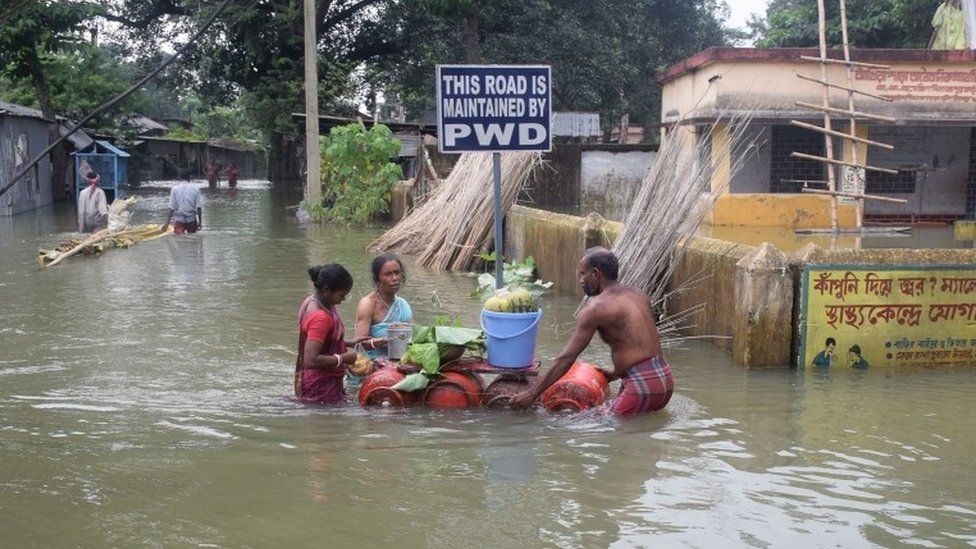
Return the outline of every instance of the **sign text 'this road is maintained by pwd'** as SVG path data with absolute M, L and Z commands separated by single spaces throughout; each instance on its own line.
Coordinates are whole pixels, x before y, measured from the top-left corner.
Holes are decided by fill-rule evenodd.
M 447 152 L 551 151 L 551 70 L 549 66 L 463 65 L 438 65 L 437 70 L 437 108 L 440 151 Z

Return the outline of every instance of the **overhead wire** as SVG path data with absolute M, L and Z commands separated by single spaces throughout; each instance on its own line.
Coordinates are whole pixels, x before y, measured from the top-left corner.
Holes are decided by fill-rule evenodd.
M 10 189 L 43 158 L 68 137 L 76 132 L 86 123 L 98 115 L 104 112 L 136 91 L 171 64 L 194 45 L 199 37 L 210 28 L 220 13 L 230 4 L 232 0 L 223 0 L 197 31 L 189 39 L 184 45 L 179 48 L 156 68 L 130 87 L 84 117 L 35 157 L 25 164 L 0 190 L 0 197 Z

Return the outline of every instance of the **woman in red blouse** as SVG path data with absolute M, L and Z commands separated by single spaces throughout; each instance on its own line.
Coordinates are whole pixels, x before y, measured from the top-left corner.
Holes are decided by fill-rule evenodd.
M 343 401 L 346 395 L 343 386 L 343 379 L 347 365 L 355 363 L 357 353 L 353 350 L 347 350 L 347 346 L 356 344 L 344 341 L 344 326 L 335 307 L 343 301 L 352 288 L 353 280 L 349 272 L 340 264 L 309 267 L 308 273 L 314 286 L 314 292 L 304 300 L 299 312 L 300 339 L 295 374 L 295 393 L 301 400 L 323 404 L 334 404 Z

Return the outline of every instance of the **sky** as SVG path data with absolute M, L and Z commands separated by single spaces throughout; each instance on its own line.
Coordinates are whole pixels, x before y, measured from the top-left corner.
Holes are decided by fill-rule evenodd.
M 727 23 L 728 26 L 744 29 L 751 13 L 755 13 L 761 16 L 765 16 L 765 11 L 768 1 L 766 0 L 725 0 L 729 6 L 731 11 L 731 17 Z

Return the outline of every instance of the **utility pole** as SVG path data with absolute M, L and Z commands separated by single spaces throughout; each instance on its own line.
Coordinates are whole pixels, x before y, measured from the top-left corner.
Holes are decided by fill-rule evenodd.
M 321 192 L 318 109 L 317 94 L 317 64 L 316 11 L 315 0 L 304 0 L 304 54 L 306 125 L 306 180 L 305 197 L 306 211 L 313 204 L 320 204 L 322 199 Z

